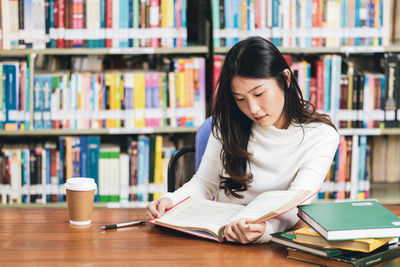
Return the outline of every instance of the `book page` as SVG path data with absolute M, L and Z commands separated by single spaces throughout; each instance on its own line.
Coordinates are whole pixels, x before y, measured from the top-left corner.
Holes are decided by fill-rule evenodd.
M 280 214 L 299 204 L 308 198 L 312 195 L 312 191 L 302 190 L 287 190 L 283 191 L 271 191 L 263 193 L 258 196 L 243 209 L 233 217 L 232 217 L 230 221 L 237 220 L 241 218 L 248 218 L 252 219 L 254 223 L 261 222 L 266 220 L 278 214 Z
M 230 219 L 233 216 L 241 210 L 244 206 L 236 204 L 226 203 L 222 203 L 199 198 L 195 198 L 191 197 L 168 211 L 158 219 L 155 220 L 156 223 L 162 223 L 171 226 L 194 230 L 205 229 L 209 229 L 217 235 L 219 228 L 225 225 Z

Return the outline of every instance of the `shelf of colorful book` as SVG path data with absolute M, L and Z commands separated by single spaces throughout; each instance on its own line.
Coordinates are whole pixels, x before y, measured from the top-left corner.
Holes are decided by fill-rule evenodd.
M 132 55 L 155 54 L 204 54 L 208 52 L 208 46 L 187 46 L 189 47 L 177 48 L 153 48 L 149 47 L 143 48 L 61 48 L 39 49 L 30 49 L 0 50 L 0 56 L 27 56 L 32 54 L 43 55 L 66 55 L 70 56 L 75 55 L 112 55 L 117 54 Z
M 100 129 L 85 129 L 79 130 L 59 129 L 49 130 L 0 130 L 0 136 L 50 136 L 73 135 L 108 135 L 112 134 L 116 135 L 123 134 L 132 134 L 136 135 L 143 134 L 152 134 L 175 133 L 195 133 L 199 127 L 158 127 L 154 128 L 150 127 L 144 128 L 122 128 Z
M 352 46 L 330 47 L 323 47 L 301 48 L 294 48 L 278 47 L 281 53 L 288 54 L 360 54 L 383 53 L 395 53 L 400 52 L 400 45 L 396 44 L 386 46 Z M 214 47 L 214 54 L 224 54 L 228 52 L 230 48 L 228 47 Z

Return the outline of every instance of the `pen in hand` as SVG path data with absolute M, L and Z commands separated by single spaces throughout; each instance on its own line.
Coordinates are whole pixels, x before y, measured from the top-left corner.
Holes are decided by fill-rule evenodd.
M 99 228 L 106 229 L 113 229 L 123 227 L 132 226 L 142 224 L 146 222 L 144 221 L 132 221 L 134 222 L 129 222 L 114 224 L 102 226 Z

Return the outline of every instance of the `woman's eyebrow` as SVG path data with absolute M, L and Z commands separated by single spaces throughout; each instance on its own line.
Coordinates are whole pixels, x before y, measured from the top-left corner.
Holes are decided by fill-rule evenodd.
M 263 84 L 259 84 L 261 85 L 258 85 L 247 91 L 247 93 L 249 93 L 263 86 Z M 239 93 L 235 93 L 237 92 L 232 91 L 232 94 L 237 95 L 242 95 Z

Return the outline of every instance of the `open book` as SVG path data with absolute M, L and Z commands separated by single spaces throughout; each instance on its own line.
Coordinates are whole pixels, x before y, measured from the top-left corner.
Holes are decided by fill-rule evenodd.
M 284 191 L 271 191 L 263 193 L 258 196 L 246 206 L 238 204 L 216 202 L 200 198 L 189 197 L 177 204 L 166 212 L 159 218 L 152 219 L 148 222 L 163 226 L 205 238 L 223 242 L 225 237 L 223 235 L 225 227 L 229 222 L 244 218 L 250 218 L 253 223 L 259 223 L 267 220 L 286 212 L 312 197 L 317 193 L 305 190 L 288 190 Z

